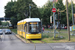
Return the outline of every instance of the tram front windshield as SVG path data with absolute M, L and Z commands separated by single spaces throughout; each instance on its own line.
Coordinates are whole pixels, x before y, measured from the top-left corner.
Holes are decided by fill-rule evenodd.
M 37 33 L 41 32 L 41 22 L 30 22 L 29 25 L 29 32 L 32 33 Z

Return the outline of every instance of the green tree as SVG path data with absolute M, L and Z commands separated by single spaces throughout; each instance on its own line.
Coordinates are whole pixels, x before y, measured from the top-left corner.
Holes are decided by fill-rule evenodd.
M 17 20 L 21 20 L 25 18 L 28 18 L 30 14 L 29 10 L 30 8 L 31 14 L 32 19 L 34 17 L 39 17 L 39 12 L 37 7 L 33 1 L 31 0 L 18 0 L 15 4 L 12 9 L 14 12 L 17 12 Z M 31 8 L 28 7 L 31 6 Z
M 9 1 L 5 7 L 5 17 L 12 18 L 13 17 L 18 21 L 29 17 L 30 13 L 29 10 L 30 8 L 31 13 L 31 17 L 34 18 L 38 17 L 39 18 L 40 18 L 40 14 L 36 5 L 32 0 L 18 0 L 13 2 L 12 0 L 11 1 L 10 3 Z M 28 7 L 31 6 L 31 8 Z M 12 23 L 13 23 L 13 22 L 12 21 Z
M 66 8 L 65 8 L 65 5 L 64 6 L 62 0 L 58 0 L 58 2 L 57 3 L 55 3 L 55 7 L 56 7 L 57 11 L 56 13 L 58 15 L 58 13 L 59 13 L 59 16 L 62 19 L 60 20 L 61 24 L 67 24 L 67 19 L 66 19 Z M 60 13 L 59 12 L 60 12 Z
M 16 24 L 17 26 L 17 22 L 16 18 L 12 17 L 11 18 L 11 23 L 13 27 L 13 29 Z
M 0 20 L 0 25 L 2 25 L 2 22 Z
M 50 3 L 49 1 L 41 8 L 39 8 L 40 14 L 41 14 L 41 18 L 43 22 L 43 25 L 47 25 L 50 24 L 50 16 L 52 16 L 52 10 L 53 6 L 51 1 Z
M 15 2 L 14 2 L 11 0 L 11 2 L 8 2 L 6 6 L 4 7 L 5 9 L 5 17 L 8 18 L 12 18 L 10 17 L 15 16 L 16 13 L 13 11 L 12 12 L 12 7 L 13 7 Z
M 71 3 L 69 3 L 68 6 L 69 18 L 69 24 L 72 24 L 72 12 Z

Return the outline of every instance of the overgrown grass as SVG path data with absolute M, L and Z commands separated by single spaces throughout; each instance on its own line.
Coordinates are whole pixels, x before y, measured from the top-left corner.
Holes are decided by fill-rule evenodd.
M 75 36 L 70 36 L 71 41 L 70 39 L 70 41 L 68 39 L 68 34 L 66 29 L 62 30 L 64 29 L 60 30 L 56 30 L 59 31 L 59 34 L 57 33 L 54 39 L 53 35 L 54 36 L 53 30 L 49 29 L 44 29 L 47 31 L 51 31 L 47 33 L 43 33 L 43 36 L 42 41 L 46 42 L 47 43 L 56 43 L 63 42 L 75 42 L 74 38 L 75 40 Z

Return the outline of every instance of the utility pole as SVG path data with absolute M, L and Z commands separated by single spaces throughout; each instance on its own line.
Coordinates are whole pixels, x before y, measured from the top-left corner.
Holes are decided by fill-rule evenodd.
M 68 39 L 70 42 L 70 33 L 69 22 L 68 10 L 68 0 L 66 0 L 66 9 L 67 21 L 67 27 L 68 31 L 67 29 L 68 33 Z
M 74 26 L 74 21 L 73 10 L 73 1 L 71 0 L 71 4 L 72 10 L 72 23 Z

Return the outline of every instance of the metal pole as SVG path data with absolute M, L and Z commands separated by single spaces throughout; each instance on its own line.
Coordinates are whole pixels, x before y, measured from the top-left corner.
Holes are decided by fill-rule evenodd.
M 72 10 L 72 23 L 74 26 L 74 21 L 73 10 L 73 1 L 71 0 L 71 4 Z
M 55 34 L 56 36 L 55 31 L 55 13 L 53 13 L 53 21 L 54 33 L 54 37 L 55 39 Z M 53 1 L 53 8 L 55 8 L 54 3 Z
M 29 3 L 29 14 L 30 14 L 29 18 L 31 18 L 31 10 L 30 12 L 31 7 Z
M 42 23 L 42 18 L 41 20 L 41 31 L 42 35 L 41 35 L 43 38 L 43 31 L 42 26 L 43 28 Z
M 69 22 L 68 11 L 68 0 L 66 0 L 66 9 L 67 21 L 67 25 L 68 33 L 68 37 L 69 39 L 68 40 L 70 41 L 70 33 Z
M 59 29 L 59 7 L 58 9 L 58 31 Z

